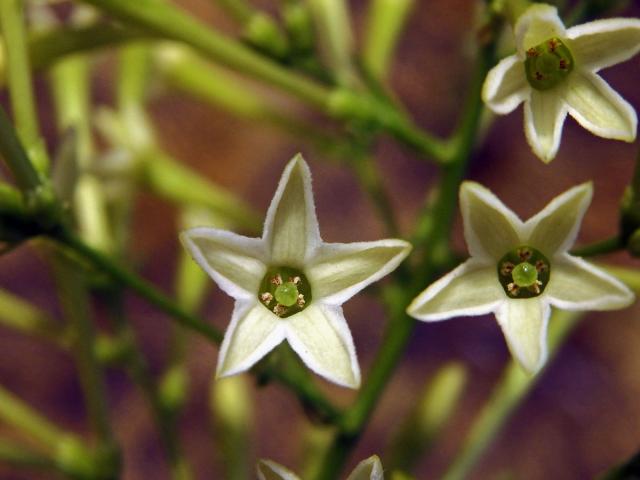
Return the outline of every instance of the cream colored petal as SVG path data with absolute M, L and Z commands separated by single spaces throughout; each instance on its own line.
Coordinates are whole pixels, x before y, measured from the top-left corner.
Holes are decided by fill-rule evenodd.
M 383 468 L 380 459 L 376 454 L 359 463 L 346 480 L 384 480 Z
M 574 243 L 584 215 L 592 199 L 593 189 L 591 181 L 572 188 L 555 198 L 542 210 L 527 221 L 525 225 L 529 233 L 527 244 L 539 250 L 550 259 L 557 252 L 563 252 L 569 249 Z
M 434 283 L 413 300 L 407 311 L 410 316 L 425 321 L 437 321 L 459 316 L 469 316 L 486 314 L 496 310 L 501 303 L 507 299 L 503 289 L 498 280 L 497 268 L 496 264 L 486 265 L 471 259 L 458 267 Z
M 504 302 L 495 314 L 501 327 L 512 355 L 525 371 L 531 374 L 536 373 L 545 363 L 547 356 L 547 327 L 550 314 L 550 306 L 539 297 L 527 299 L 511 299 Z
M 625 61 L 629 59 L 640 51 L 640 20 L 628 18 L 613 18 L 593 21 L 569 28 L 566 34 L 570 42 L 571 51 L 577 66 L 581 69 L 594 72 Z
M 378 280 L 395 269 L 410 252 L 411 246 L 407 241 L 390 239 L 372 242 L 364 242 L 345 244 L 322 244 L 317 254 L 306 267 L 305 272 L 312 287 L 312 295 L 315 300 L 320 300 L 324 303 L 338 305 L 343 303 L 368 285 Z
M 516 23 L 514 30 L 518 54 L 523 60 L 528 49 L 538 45 L 553 37 L 564 38 L 566 31 L 564 25 L 558 15 L 556 7 L 541 3 L 536 3 L 531 6 L 521 15 Z
M 265 254 L 262 240 L 244 237 L 227 231 L 203 227 L 188 229 L 180 234 L 180 239 L 193 258 L 212 278 L 226 293 L 235 298 L 242 298 L 255 297 L 266 271 L 266 267 L 263 261 Z
M 597 74 L 577 71 L 570 76 L 567 83 L 567 87 L 564 91 L 564 99 L 568 106 L 568 112 L 581 125 L 592 133 L 601 137 L 631 142 L 635 141 L 637 125 L 637 114 L 633 107 L 627 102 Z
M 298 476 L 286 468 L 270 460 L 261 459 L 257 465 L 257 472 L 259 480 L 300 480 Z
M 582 259 L 568 255 L 564 255 L 553 261 L 549 283 L 545 290 L 544 295 L 548 297 L 551 304 L 559 308 L 567 310 L 611 310 L 624 308 L 633 303 L 635 297 L 629 288 L 616 278 Z
M 467 245 L 471 256 L 483 259 L 489 262 L 494 262 L 500 259 L 506 252 L 521 244 L 520 232 L 524 226 L 521 220 L 509 209 L 488 189 L 475 182 L 464 181 L 460 189 L 460 206 L 464 224 L 464 233 Z
M 230 324 L 226 332 L 220 350 L 217 368 L 217 377 L 223 377 L 233 375 L 247 370 L 251 367 L 285 339 L 285 332 L 284 321 L 271 312 L 261 304 L 254 302 L 247 302 L 238 301 L 235 306 Z
M 341 308 L 318 304 L 313 304 L 299 313 L 287 318 L 287 338 L 290 344 L 306 365 L 317 374 L 339 385 L 351 388 L 357 388 L 360 384 L 360 372 L 352 337 Z
M 286 167 L 268 211 L 265 223 L 263 237 L 266 244 L 272 265 L 277 265 L 302 268 L 306 260 L 320 243 L 320 237 L 311 185 L 311 177 L 309 169 L 301 155 L 297 155 Z
M 567 107 L 563 98 L 564 85 L 545 91 L 532 90 L 529 101 L 525 101 L 524 118 L 525 135 L 534 153 L 546 163 L 550 162 L 556 155 L 559 148 L 563 126 L 567 113 Z
M 482 94 L 483 101 L 497 114 L 508 114 L 517 108 L 529 95 L 530 86 L 527 81 L 522 60 L 516 55 L 512 55 L 503 59 L 493 68 L 489 72 L 483 85 Z

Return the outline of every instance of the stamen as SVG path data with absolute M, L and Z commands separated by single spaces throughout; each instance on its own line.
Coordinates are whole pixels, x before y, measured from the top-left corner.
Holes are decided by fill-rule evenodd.
M 568 47 L 559 39 L 554 37 L 538 45 L 527 50 L 525 62 L 525 71 L 528 82 L 534 89 L 543 91 L 550 89 L 563 82 L 573 69 L 574 63 L 573 57 Z
M 280 266 L 269 268 L 264 277 L 257 294 L 259 301 L 270 311 L 282 318 L 286 318 L 300 312 L 310 304 L 312 298 L 310 285 L 306 277 L 302 271 L 294 267 Z
M 550 278 L 550 264 L 546 257 L 538 250 L 532 247 L 524 245 L 515 248 L 504 255 L 497 264 L 497 271 L 499 281 L 509 298 L 517 299 L 524 298 L 531 298 L 542 294 Z

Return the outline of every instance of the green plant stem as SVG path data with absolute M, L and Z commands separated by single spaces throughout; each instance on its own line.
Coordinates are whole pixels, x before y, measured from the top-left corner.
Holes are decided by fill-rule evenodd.
M 36 33 L 29 39 L 29 49 L 32 68 L 37 69 L 44 69 L 49 67 L 65 56 L 89 51 L 142 39 L 154 38 L 151 33 L 128 27 L 100 23 L 95 25 L 79 26 L 67 26 Z
M 27 150 L 33 153 L 31 157 L 37 170 L 44 173 L 48 167 L 44 153 L 37 116 L 33 91 L 33 86 L 29 61 L 26 32 L 22 0 L 3 0 L 0 4 L 0 24 L 5 44 L 5 51 L 7 59 L 8 83 L 12 107 L 18 133 Z
M 0 419 L 5 423 L 12 426 L 18 430 L 26 433 L 46 447 L 54 451 L 60 440 L 64 437 L 69 437 L 68 433 L 60 429 L 43 416 L 6 389 L 0 386 Z
M 124 360 L 124 366 L 135 383 L 141 390 L 151 410 L 159 435 L 168 457 L 171 468 L 173 480 L 188 480 L 192 478 L 191 472 L 185 458 L 180 444 L 176 421 L 175 412 L 167 409 L 159 393 L 157 382 L 153 378 L 145 357 L 142 353 L 134 332 L 126 318 L 123 302 L 122 292 L 118 291 L 110 295 L 109 302 L 118 332 L 118 336 L 131 346 Z
M 506 368 L 502 378 L 496 386 L 490 398 L 476 418 L 460 452 L 443 477 L 443 480 L 461 480 L 466 478 L 472 468 L 480 457 L 489 447 L 510 416 L 541 376 L 542 371 L 532 376 L 525 373 L 513 359 Z M 548 343 L 551 354 L 555 353 L 576 324 L 583 314 L 580 312 L 554 311 L 549 326 Z
M 322 108 L 327 104 L 328 93 L 326 89 L 312 81 L 290 72 L 240 44 L 223 36 L 189 15 L 181 9 L 168 3 L 151 0 L 139 0 L 135 2 L 128 0 L 82 0 L 124 21 L 144 28 L 155 34 L 187 43 L 219 63 L 283 89 L 311 104 Z
M 60 302 L 63 313 L 68 322 L 73 333 L 73 350 L 80 380 L 85 398 L 89 417 L 98 440 L 103 446 L 108 447 L 112 446 L 114 441 L 110 426 L 110 421 L 106 401 L 106 391 L 102 370 L 96 359 L 95 334 L 91 317 L 88 293 L 82 273 L 72 261 L 54 251 L 53 263 L 56 274 Z
M 104 254 L 94 249 L 81 240 L 77 235 L 67 229 L 60 229 L 53 238 L 86 260 L 100 271 L 106 274 L 113 280 L 128 287 L 186 327 L 201 334 L 218 345 L 222 340 L 222 334 L 215 328 L 203 322 L 198 318 L 184 311 L 170 298 L 158 290 L 151 284 L 126 269 Z
M 391 375 L 403 353 L 415 326 L 415 320 L 405 314 L 406 305 L 424 287 L 423 280 L 431 281 L 439 272 L 439 266 L 436 258 L 427 256 L 415 271 L 420 274 L 411 282 L 404 278 L 397 279 L 397 284 L 386 289 L 386 303 L 390 320 L 384 336 L 384 341 L 375 359 L 368 376 L 355 402 L 340 418 L 336 435 L 322 462 L 323 466 L 317 477 L 318 480 L 325 480 L 337 478 L 347 457 L 357 442 Z M 473 149 L 482 110 L 480 92 L 486 72 L 493 66 L 495 53 L 493 43 L 483 46 L 479 52 L 474 74 L 469 90 L 469 96 L 460 124 L 453 138 L 455 149 L 452 162 L 445 167 L 438 194 L 422 217 L 431 217 L 430 228 L 419 231 L 415 238 L 430 248 L 447 241 L 455 211 L 458 188 Z M 437 254 L 437 248 L 433 253 Z
M 43 338 L 50 341 L 59 346 L 66 348 L 68 340 L 63 329 L 47 314 L 23 299 L 15 295 L 4 289 L 0 289 L 0 324 L 7 327 L 26 334 Z
M 41 178 L 33 166 L 19 139 L 15 130 L 2 106 L 0 106 L 0 153 L 12 174 L 21 190 L 26 191 L 36 191 L 42 184 Z
M 184 327 L 201 334 L 215 344 L 220 344 L 222 340 L 222 333 L 214 327 L 210 326 L 197 317 L 188 313 L 181 308 L 170 298 L 158 290 L 151 284 L 130 272 L 105 255 L 89 246 L 73 233 L 65 229 L 61 229 L 54 234 L 53 239 L 70 249 L 116 282 L 126 286 L 169 315 Z M 302 403 L 317 411 L 320 416 L 333 418 L 336 416 L 336 410 L 321 392 L 317 388 L 312 381 L 306 381 L 301 375 L 301 368 L 295 368 L 284 373 L 265 369 L 264 374 L 268 378 L 273 379 L 289 387 L 298 397 Z
M 625 248 L 624 242 L 620 236 L 614 236 L 591 244 L 575 248 L 571 251 L 571 255 L 583 257 L 588 257 L 610 253 L 621 250 Z
M 39 453 L 34 452 L 22 445 L 4 439 L 0 439 L 0 463 L 7 464 L 22 468 L 49 470 L 56 470 L 58 465 L 50 458 Z
M 385 81 L 397 42 L 414 4 L 415 0 L 370 0 L 366 23 L 362 57 L 364 65 L 369 75 L 379 82 Z

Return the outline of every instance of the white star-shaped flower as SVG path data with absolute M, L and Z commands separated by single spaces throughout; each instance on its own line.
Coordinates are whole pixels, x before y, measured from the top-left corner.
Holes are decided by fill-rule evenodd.
M 343 303 L 368 285 L 394 270 L 410 251 L 410 243 L 395 239 L 345 244 L 323 242 L 320 236 L 312 193 L 310 171 L 299 154 L 286 167 L 268 211 L 261 238 L 248 238 L 228 231 L 202 227 L 188 230 L 181 235 L 182 242 L 196 261 L 226 293 L 235 299 L 235 307 L 219 353 L 217 376 L 222 377 L 246 371 L 285 339 L 310 369 L 329 380 L 343 386 L 357 388 L 360 383 L 360 371 L 352 338 L 341 307 Z
M 542 211 L 524 222 L 487 189 L 475 182 L 463 182 L 460 191 L 460 202 L 464 225 L 464 234 L 471 257 L 464 263 L 430 286 L 415 299 L 407 310 L 411 316 L 424 321 L 436 321 L 458 316 L 481 315 L 494 312 L 504 334 L 512 354 L 525 370 L 532 374 L 538 371 L 546 360 L 546 333 L 551 306 L 567 310 L 607 310 L 623 308 L 631 304 L 634 299 L 633 293 L 620 281 L 589 263 L 568 253 L 575 240 L 581 222 L 592 196 L 592 185 L 587 183 L 574 187 L 552 200 Z
M 526 137 L 535 154 L 545 162 L 552 161 L 559 147 L 562 129 L 567 113 L 586 129 L 601 137 L 633 142 L 636 136 L 637 118 L 635 110 L 596 73 L 600 70 L 627 60 L 640 51 L 640 20 L 621 18 L 598 20 L 566 29 L 555 8 L 545 4 L 534 4 L 519 17 L 514 28 L 517 53 L 503 59 L 489 73 L 483 86 L 482 99 L 496 114 L 508 114 L 524 101 L 524 123 Z
M 384 475 L 382 465 L 378 456 L 374 455 L 359 463 L 353 471 L 346 480 L 384 480 Z M 299 477 L 288 469 L 270 460 L 260 460 L 257 467 L 257 471 L 259 480 L 300 480 Z

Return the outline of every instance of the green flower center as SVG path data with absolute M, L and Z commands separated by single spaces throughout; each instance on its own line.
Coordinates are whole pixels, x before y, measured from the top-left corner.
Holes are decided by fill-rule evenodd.
M 526 52 L 525 71 L 528 82 L 535 90 L 547 90 L 552 88 L 564 81 L 574 68 L 574 61 L 570 50 L 562 41 L 554 37 L 536 46 L 531 48 Z
M 311 302 L 311 289 L 308 280 L 301 270 L 291 267 L 270 267 L 262 281 L 258 295 L 260 302 L 269 310 L 281 318 L 285 318 L 295 314 L 303 310 Z
M 524 245 L 516 248 L 506 253 L 498 262 L 497 269 L 499 281 L 508 296 L 515 299 L 536 297 L 542 293 L 548 284 L 550 277 L 550 265 L 548 260 L 540 251 L 529 246 Z

